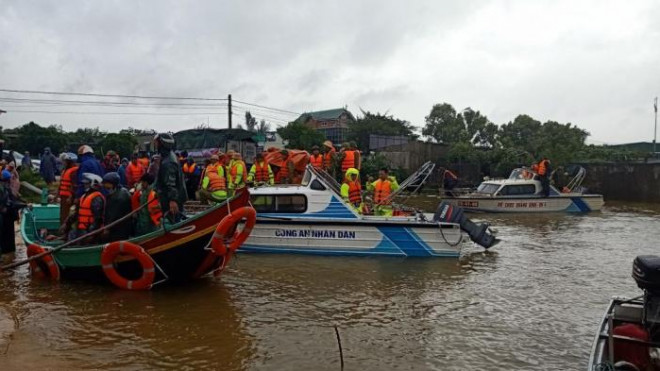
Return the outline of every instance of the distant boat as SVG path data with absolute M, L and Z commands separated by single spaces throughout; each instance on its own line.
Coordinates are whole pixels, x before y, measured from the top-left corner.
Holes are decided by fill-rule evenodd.
M 551 185 L 548 198 L 542 195 L 543 188 L 538 175 L 531 170 L 522 168 L 514 169 L 508 179 L 487 180 L 481 183 L 475 191 L 464 194 L 454 193 L 454 197 L 443 197 L 446 201 L 467 211 L 480 212 L 513 213 L 566 212 L 582 213 L 600 210 L 604 204 L 603 196 L 599 194 L 586 194 L 584 189 L 581 185 L 587 172 L 584 168 L 579 167 L 573 179 L 561 191 Z

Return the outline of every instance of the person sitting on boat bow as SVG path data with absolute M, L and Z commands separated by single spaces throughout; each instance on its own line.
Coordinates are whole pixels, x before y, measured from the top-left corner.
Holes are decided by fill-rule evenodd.
M 105 198 L 100 191 L 102 177 L 92 173 L 82 173 L 82 189 L 83 193 L 79 200 L 77 207 L 76 212 L 71 215 L 63 227 L 66 233 L 68 229 L 69 241 L 101 228 L 104 224 L 104 220 Z M 98 239 L 98 234 L 85 239 L 82 244 L 90 244 Z M 72 222 L 74 228 L 71 227 L 69 222 Z
M 349 168 L 346 172 L 345 177 L 341 186 L 340 193 L 342 197 L 356 212 L 361 213 L 362 199 L 361 194 L 362 188 L 359 179 L 359 171 L 354 168 Z
M 248 183 L 263 184 L 274 185 L 274 176 L 273 171 L 270 165 L 265 159 L 263 153 L 260 152 L 256 154 L 255 163 L 251 167 L 247 179 Z
M 376 215 L 389 217 L 393 216 L 393 210 L 389 196 L 391 193 L 399 188 L 398 182 L 394 176 L 389 176 L 389 170 L 386 168 L 381 168 L 379 172 L 379 177 L 376 181 L 367 183 L 367 191 L 374 191 L 374 206 Z
M 104 217 L 105 224 L 111 223 L 131 213 L 131 197 L 129 193 L 120 183 L 120 178 L 117 172 L 110 172 L 104 175 L 102 182 L 103 187 L 106 193 L 106 201 Z M 125 240 L 129 239 L 132 232 L 132 223 L 129 218 L 109 229 L 105 229 L 102 233 L 102 239 L 107 242 Z
M 174 153 L 175 141 L 172 135 L 167 133 L 156 134 L 153 143 L 159 157 L 156 174 L 155 187 L 161 206 L 163 213 L 168 215 L 173 222 L 179 222 L 182 218 L 183 205 L 187 199 L 186 190 L 183 177 L 183 173 Z

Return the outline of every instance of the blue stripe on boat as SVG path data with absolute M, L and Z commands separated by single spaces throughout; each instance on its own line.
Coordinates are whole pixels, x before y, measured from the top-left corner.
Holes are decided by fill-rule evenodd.
M 576 211 L 581 212 L 587 212 L 591 211 L 591 209 L 581 197 L 571 197 L 572 203 L 576 206 L 578 210 Z

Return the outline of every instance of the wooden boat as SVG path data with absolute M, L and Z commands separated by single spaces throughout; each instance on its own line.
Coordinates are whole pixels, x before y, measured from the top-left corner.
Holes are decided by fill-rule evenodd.
M 59 228 L 59 205 L 36 205 L 24 210 L 21 225 L 21 233 L 28 250 L 28 256 L 34 256 L 50 249 L 57 251 L 30 262 L 32 274 L 53 280 L 66 279 L 100 282 L 111 282 L 124 289 L 149 289 L 155 284 L 193 279 L 211 272 L 219 273 L 227 264 L 233 252 L 247 238 L 256 219 L 254 209 L 248 206 L 249 192 L 245 189 L 226 202 L 215 205 L 176 224 L 164 223 L 162 228 L 154 232 L 125 241 L 85 246 L 69 246 L 57 250 L 57 244 L 43 240 L 44 235 Z M 236 226 L 246 217 L 243 230 L 236 230 Z M 229 234 L 233 237 L 227 247 Z
M 588 371 L 611 370 L 657 370 L 660 363 L 657 350 L 660 346 L 660 309 L 660 257 L 654 256 L 638 256 L 633 263 L 633 276 L 638 286 L 645 291 L 643 295 L 632 299 L 618 298 L 612 299 L 604 315 L 599 324 L 592 348 L 588 366 Z

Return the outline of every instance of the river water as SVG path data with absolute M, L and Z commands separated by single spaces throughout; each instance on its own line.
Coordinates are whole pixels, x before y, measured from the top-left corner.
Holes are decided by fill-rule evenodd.
M 127 292 L 108 287 L 66 282 L 55 285 L 31 280 L 25 267 L 0 279 L 0 370 L 99 368 L 128 370 L 159 369 L 286 370 L 340 370 L 340 358 L 334 326 L 339 328 L 346 370 L 586 370 L 592 338 L 610 296 L 633 296 L 639 292 L 630 276 L 632 260 L 636 255 L 660 253 L 660 209 L 649 205 L 622 206 L 613 203 L 600 212 L 583 215 L 476 215 L 494 226 L 503 241 L 489 252 L 471 245 L 460 260 L 240 255 L 220 279 L 205 279 L 182 286 L 164 287 L 148 292 Z

